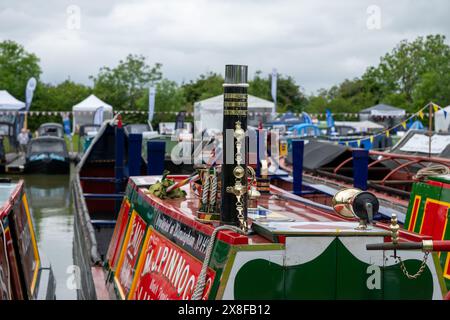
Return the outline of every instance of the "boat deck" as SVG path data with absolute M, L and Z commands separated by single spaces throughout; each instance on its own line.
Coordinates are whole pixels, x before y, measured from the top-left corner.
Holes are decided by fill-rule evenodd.
M 21 154 L 14 154 L 16 155 L 10 159 L 12 160 L 8 161 L 7 159 L 7 163 L 5 167 L 5 171 L 8 173 L 21 173 L 23 172 L 25 168 L 25 164 L 26 160 L 25 159 L 25 155 Z
M 294 235 L 301 236 L 314 235 L 327 236 L 352 236 L 357 235 L 363 236 L 386 235 L 386 230 L 375 226 L 367 230 L 355 230 L 358 223 L 355 219 L 346 219 L 335 214 L 331 207 L 314 202 L 308 199 L 291 194 L 275 186 L 271 186 L 271 194 L 262 194 L 258 201 L 258 209 L 248 209 L 249 224 L 254 231 L 245 236 L 230 231 L 220 232 L 219 239 L 234 245 L 244 244 L 283 243 L 285 237 Z M 161 177 L 157 176 L 149 176 L 145 177 L 131 177 L 135 182 L 135 187 L 142 198 L 152 206 L 175 219 L 200 231 L 210 235 L 219 223 L 205 223 L 198 220 L 196 213 L 199 207 L 199 200 L 189 185 L 181 187 L 187 194 L 185 199 L 160 199 L 153 195 L 148 193 L 147 186 L 156 182 Z M 176 181 L 187 176 L 169 176 Z

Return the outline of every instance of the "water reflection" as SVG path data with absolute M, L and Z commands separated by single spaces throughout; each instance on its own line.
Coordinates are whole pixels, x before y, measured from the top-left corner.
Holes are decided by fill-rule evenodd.
M 73 218 L 70 194 L 70 175 L 25 175 L 23 176 L 10 176 L 13 180 L 21 179 L 25 179 L 25 186 L 31 209 L 34 217 L 36 233 L 41 256 L 45 260 L 50 262 L 56 279 L 56 295 L 57 299 L 76 299 L 76 290 L 69 289 L 66 283 L 70 275 L 68 271 L 73 263 L 72 249 L 73 241 Z

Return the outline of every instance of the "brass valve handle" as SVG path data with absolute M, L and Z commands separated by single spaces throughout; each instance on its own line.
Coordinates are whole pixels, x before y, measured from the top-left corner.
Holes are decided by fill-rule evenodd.
M 236 209 L 238 213 L 238 218 L 241 230 L 242 230 L 246 233 L 248 229 L 247 222 L 244 216 L 244 208 L 242 200 L 244 195 L 247 191 L 247 186 L 242 184 L 242 179 L 245 175 L 245 169 L 241 166 L 242 160 L 242 142 L 245 137 L 245 131 L 242 129 L 240 121 L 236 121 L 234 133 L 234 137 L 236 140 L 236 149 L 235 160 L 237 164 L 233 171 L 233 174 L 235 178 L 235 185 L 227 187 L 226 191 L 235 195 L 237 200 L 236 205 Z

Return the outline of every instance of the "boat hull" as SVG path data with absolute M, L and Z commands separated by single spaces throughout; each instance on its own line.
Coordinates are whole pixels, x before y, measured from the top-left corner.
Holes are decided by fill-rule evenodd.
M 48 160 L 47 159 L 43 160 L 29 161 L 25 164 L 25 173 L 32 173 L 55 174 L 65 174 L 70 172 L 70 163 L 68 160 L 64 161 L 56 160 L 52 159 Z

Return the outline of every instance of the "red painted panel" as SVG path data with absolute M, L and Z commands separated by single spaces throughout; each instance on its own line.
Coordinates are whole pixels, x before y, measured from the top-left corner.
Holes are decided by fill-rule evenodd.
M 446 221 L 448 217 L 448 211 L 449 207 L 444 203 L 436 202 L 428 199 L 425 205 L 425 210 L 421 228 L 420 233 L 432 236 L 433 240 L 442 240 L 444 231 L 445 231 Z
M 130 226 L 128 225 L 126 238 L 121 250 L 121 254 L 117 269 L 117 272 L 115 276 L 116 282 L 123 294 L 123 298 L 127 297 L 130 290 L 135 271 L 135 268 L 140 249 L 143 242 L 146 229 L 146 223 L 134 210 Z
M 9 227 L 5 231 L 9 261 L 10 269 L 11 272 L 12 288 L 14 299 L 24 299 L 24 293 L 21 286 L 20 281 L 19 269 L 18 265 L 19 261 L 18 260 L 14 249 L 13 242 Z
M 109 248 L 107 254 L 107 258 L 110 267 L 113 271 L 115 269 L 119 254 L 121 246 L 123 242 L 124 237 L 126 228 L 128 222 L 130 209 L 130 204 L 127 199 L 124 199 L 117 219 L 112 238 L 111 239 Z
M 202 262 L 192 256 L 151 228 L 150 228 L 145 241 L 143 253 L 141 255 L 136 274 L 137 277 L 130 295 L 130 299 L 141 300 L 190 300 L 202 267 Z M 202 299 L 207 300 L 216 273 L 208 267 L 206 278 L 206 285 L 204 290 Z

